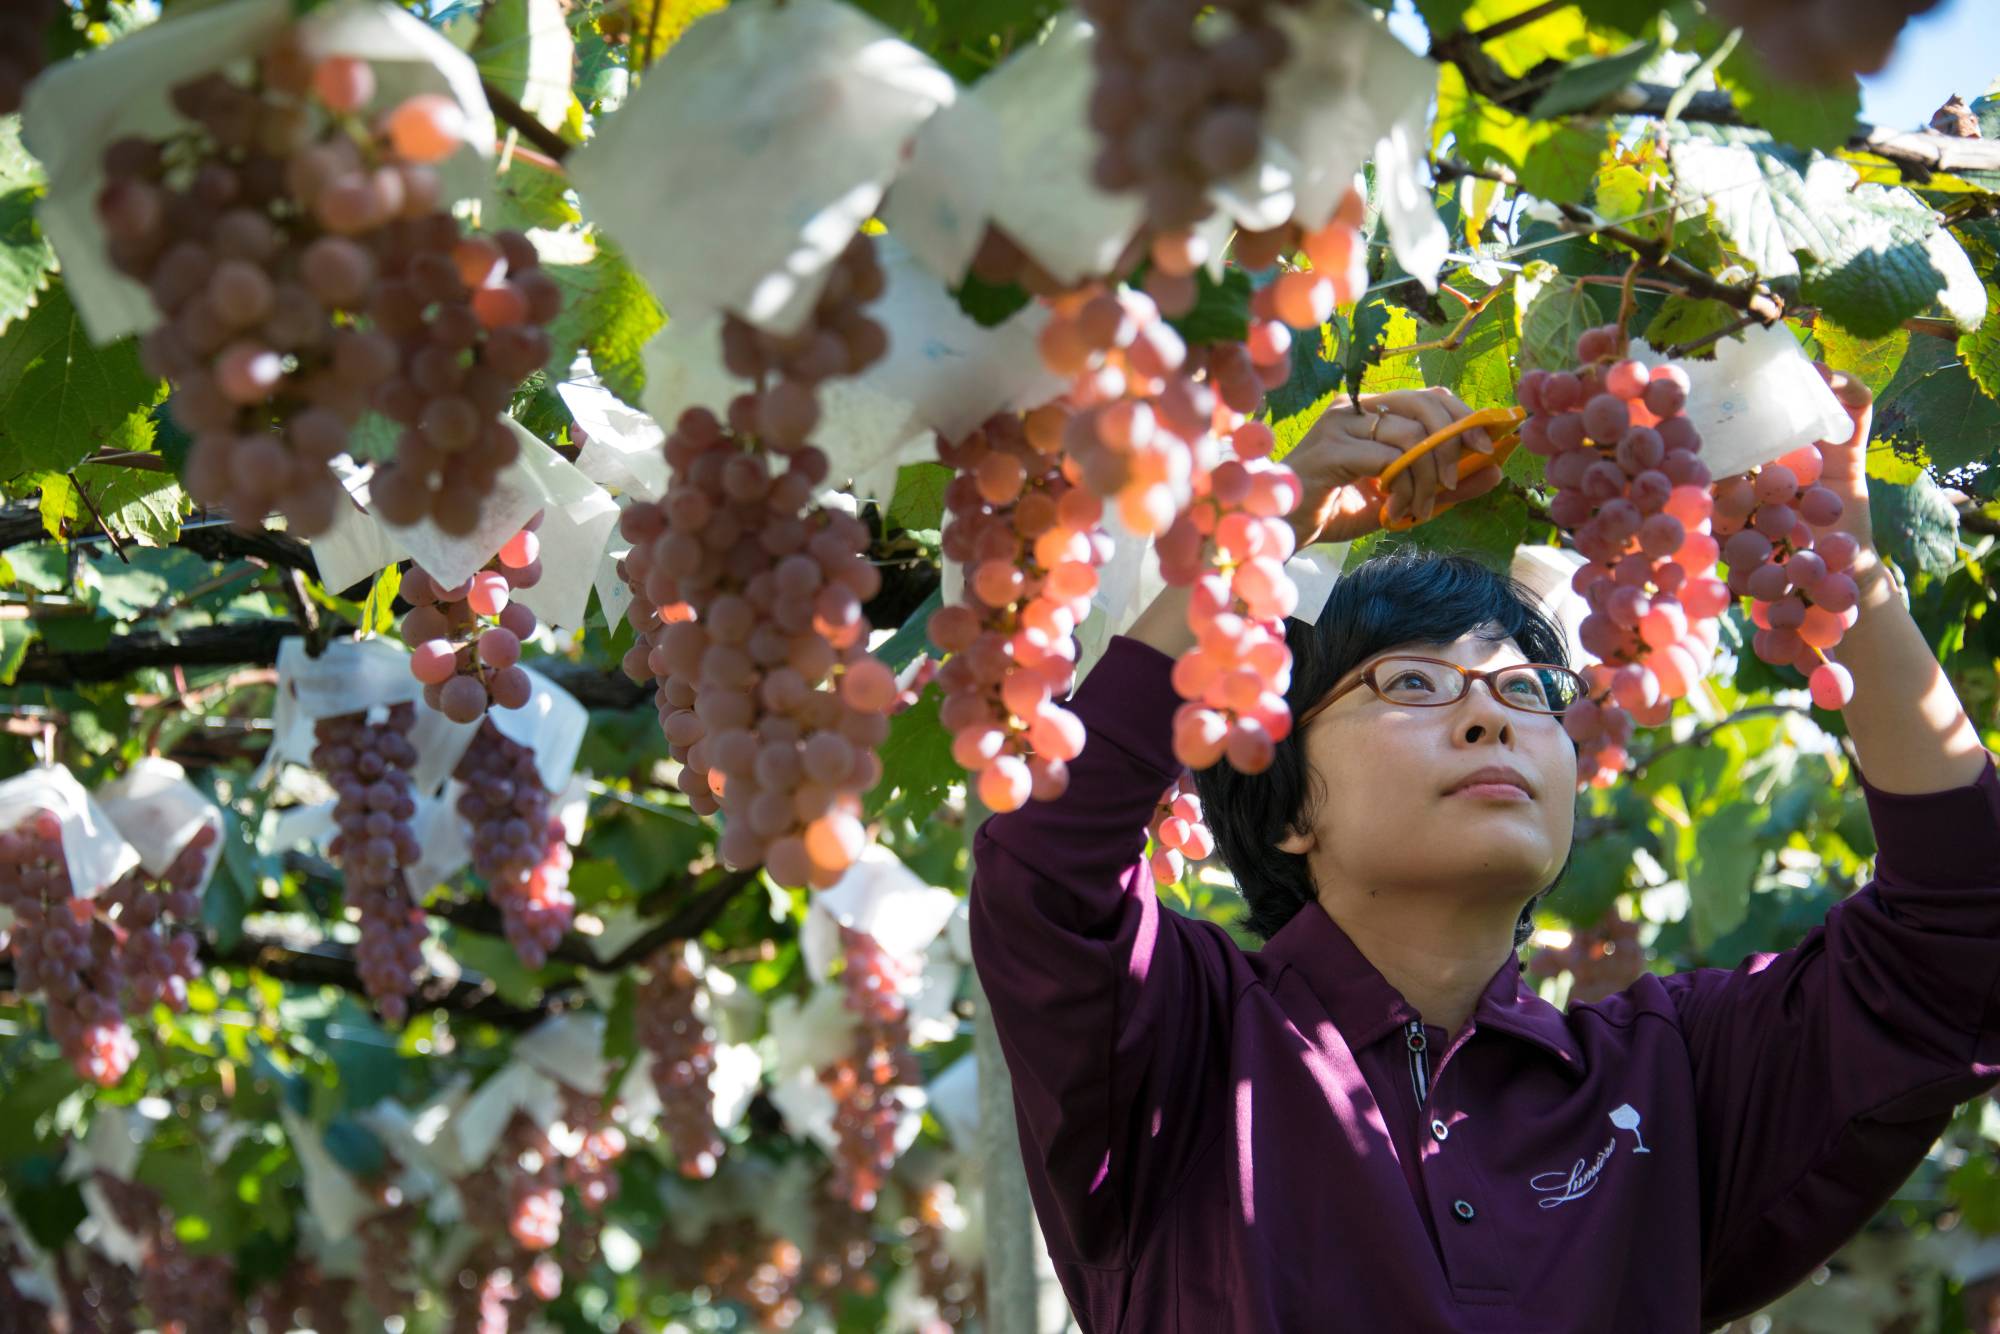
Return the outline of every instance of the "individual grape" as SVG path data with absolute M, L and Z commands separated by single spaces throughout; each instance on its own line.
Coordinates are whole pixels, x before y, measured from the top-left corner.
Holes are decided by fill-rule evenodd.
M 1203 820 L 1200 798 L 1190 773 L 1183 772 L 1161 796 L 1149 827 L 1149 833 L 1154 845 L 1147 862 L 1157 884 L 1176 884 L 1184 875 L 1188 864 L 1205 860 L 1214 853 L 1215 845 L 1213 835 Z
M 556 817 L 532 750 L 504 735 L 490 720 L 484 721 L 453 772 L 463 789 L 457 800 L 457 812 L 469 823 L 472 870 L 486 881 L 489 900 L 500 910 L 505 937 L 527 968 L 540 969 L 571 926 L 576 905 L 567 885 L 573 860 L 561 819 Z
M 716 1067 L 716 1033 L 709 1019 L 709 997 L 703 983 L 699 951 L 690 941 L 663 945 L 648 962 L 648 975 L 636 991 L 634 1009 L 637 1043 L 651 1055 L 651 1079 L 662 1106 L 661 1123 L 682 1176 L 698 1179 L 713 1177 L 725 1147 L 715 1125 L 714 1097 L 709 1080 Z
M 455 100 L 442 94 L 420 94 L 408 98 L 391 113 L 388 124 L 390 139 L 398 155 L 411 162 L 433 164 L 444 160 L 464 144 L 467 127 L 464 111 Z
M 414 900 L 403 869 L 420 861 L 422 850 L 411 826 L 416 810 L 411 772 L 417 756 L 409 737 L 417 721 L 413 704 L 391 705 L 386 718 L 372 723 L 365 714 L 344 715 L 316 722 L 313 763 L 337 792 L 334 815 L 337 831 L 326 849 L 328 858 L 342 870 L 346 905 L 360 918 L 360 939 L 354 955 L 361 982 L 385 1021 L 398 1024 L 408 1015 L 408 1001 L 422 966 L 422 947 L 426 934 L 426 914 Z

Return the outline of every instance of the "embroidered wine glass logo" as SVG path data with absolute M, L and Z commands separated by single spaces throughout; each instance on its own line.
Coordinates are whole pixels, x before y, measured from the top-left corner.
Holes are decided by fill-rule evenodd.
M 1537 1174 L 1530 1182 L 1532 1188 L 1544 1196 L 1537 1203 L 1542 1208 L 1553 1208 L 1582 1197 L 1595 1189 L 1607 1163 L 1617 1150 L 1619 1141 L 1615 1132 L 1591 1159 L 1578 1158 L 1570 1169 Z M 1650 1153 L 1640 1134 L 1641 1114 L 1629 1104 L 1623 1104 L 1608 1114 L 1616 1131 L 1632 1131 L 1637 1143 L 1634 1153 Z

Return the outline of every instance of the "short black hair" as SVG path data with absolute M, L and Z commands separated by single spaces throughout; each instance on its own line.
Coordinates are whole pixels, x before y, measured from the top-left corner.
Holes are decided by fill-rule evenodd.
M 1566 637 L 1526 587 L 1467 555 L 1399 545 L 1364 561 L 1337 581 L 1315 625 L 1294 618 L 1286 623 L 1293 664 L 1288 699 L 1295 717 L 1323 697 L 1348 672 L 1381 652 L 1412 643 L 1449 643 L 1478 630 L 1497 640 L 1513 639 L 1528 660 L 1570 666 Z M 1206 820 L 1248 906 L 1241 926 L 1264 941 L 1318 897 L 1307 858 L 1275 846 L 1287 833 L 1309 829 L 1313 807 L 1326 796 L 1306 759 L 1301 738 L 1296 733 L 1277 744 L 1274 762 L 1262 773 L 1246 776 L 1222 761 L 1195 776 Z M 1568 855 L 1556 877 L 1524 906 L 1515 930 L 1516 950 L 1532 935 L 1534 910 L 1570 867 Z

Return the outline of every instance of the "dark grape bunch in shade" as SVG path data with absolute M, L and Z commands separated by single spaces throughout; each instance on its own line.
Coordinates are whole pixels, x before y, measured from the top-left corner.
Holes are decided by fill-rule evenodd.
M 199 887 L 216 843 L 216 829 L 203 825 L 159 880 L 136 868 L 93 898 L 76 895 L 62 844 L 62 821 L 53 811 L 40 809 L 0 835 L 0 905 L 13 915 L 0 937 L 12 959 L 17 990 L 44 1000 L 50 1032 L 77 1073 L 102 1087 L 119 1083 L 137 1055 L 137 1043 L 126 1021 L 160 1003 L 177 1013 L 186 1007 L 188 985 L 198 972 Z
M 1638 939 L 1641 922 L 1621 918 L 1614 909 L 1594 923 L 1576 927 L 1567 946 L 1540 946 L 1527 953 L 1524 963 L 1528 978 L 1536 983 L 1569 972 L 1572 978 L 1567 1004 L 1591 1003 L 1626 989 L 1647 971 L 1645 950 Z
M 1741 27 L 1748 41 L 1781 79 L 1796 83 L 1845 85 L 1856 76 L 1879 73 L 1885 66 L 1908 20 L 1937 8 L 1941 0 L 1787 0 L 1706 0 L 1706 7 L 1721 25 Z
M 1159 234 L 1183 232 L 1213 211 L 1208 187 L 1249 167 L 1259 154 L 1268 83 L 1290 54 L 1290 42 L 1272 17 L 1280 4 L 1297 7 L 1303 0 L 1239 0 L 1226 8 L 1226 27 L 1220 32 L 1204 20 L 1204 7 L 1175 0 L 1086 0 L 1078 6 L 1097 30 L 1092 47 L 1095 72 L 1087 116 L 1102 139 L 1092 175 L 1105 191 L 1140 193 L 1152 228 Z
M 463 146 L 464 116 L 456 101 L 426 92 L 381 107 L 373 66 L 353 56 L 307 57 L 289 32 L 272 44 L 244 83 L 214 72 L 174 87 L 170 100 L 186 123 L 157 139 L 125 138 L 107 147 L 98 210 L 113 265 L 146 287 L 162 321 L 140 342 L 145 368 L 171 382 L 170 412 L 194 440 L 185 474 L 189 492 L 201 503 L 226 507 L 239 527 L 254 528 L 275 508 L 300 536 L 328 529 L 344 496 L 330 464 L 349 449 L 351 432 L 372 408 L 399 428 L 393 458 L 380 463 L 371 482 L 371 507 L 399 526 L 428 518 L 447 534 L 469 534 L 500 471 L 518 455 L 519 443 L 502 418 L 520 384 L 545 364 L 562 294 L 521 232 L 469 236 L 449 210 L 435 166 Z
M 637 1043 L 651 1057 L 650 1076 L 661 1105 L 660 1124 L 682 1176 L 704 1180 L 714 1175 L 725 1147 L 716 1126 L 710 1077 L 716 1068 L 716 1032 L 709 1018 L 709 998 L 703 981 L 699 953 L 688 941 L 669 942 L 653 955 L 635 995 L 634 1020 Z
M 1065 477 L 1060 455 L 1040 450 L 1018 416 L 1002 414 L 956 444 L 938 439 L 938 459 L 956 472 L 945 493 L 944 555 L 965 569 L 961 597 L 933 613 L 925 629 L 932 643 L 949 657 L 938 671 L 941 722 L 952 735 L 952 756 L 971 776 L 980 800 L 992 811 L 1012 811 L 1033 796 L 1048 800 L 1068 786 L 1068 762 L 1080 754 L 1085 738 L 1082 722 L 1059 702 L 1070 695 L 1077 661 L 1073 631 L 1088 615 L 1101 564 L 1110 556 L 1110 539 L 1099 528 L 1103 502 Z
M 664 443 L 671 481 L 661 501 L 626 506 L 619 531 L 633 546 L 618 568 L 635 596 L 626 616 L 639 637 L 623 662 L 633 680 L 657 682 L 658 714 L 673 757 L 683 765 L 678 781 L 698 814 L 724 814 L 719 852 L 732 867 L 764 866 L 781 885 L 825 888 L 836 882 L 866 844 L 859 798 L 881 778 L 880 747 L 900 694 L 894 673 L 866 650 L 871 627 L 862 606 L 881 589 L 880 572 L 865 559 L 870 533 L 858 518 L 815 499 L 829 478 L 827 456 L 801 439 L 818 423 L 815 386 L 830 376 L 856 373 L 887 348 L 881 327 L 855 307 L 882 287 L 870 241 L 859 235 L 838 260 L 808 322 L 795 334 L 780 340 L 730 320 L 723 334 L 725 360 L 762 386 L 730 401 L 726 424 L 702 407 L 685 411 Z M 797 414 L 800 394 L 812 399 L 811 410 Z
M 354 952 L 360 980 L 385 1022 L 402 1023 L 421 963 L 427 916 L 413 898 L 403 870 L 420 860 L 422 850 L 411 826 L 416 810 L 411 771 L 418 757 L 409 737 L 417 721 L 414 704 L 400 704 L 388 707 L 380 721 L 358 712 L 316 722 L 312 763 L 338 794 L 333 817 L 338 828 L 326 851 L 342 872 L 346 907 L 359 917 L 360 939 Z
M 840 930 L 843 964 L 841 978 L 844 1005 L 857 1018 L 851 1052 L 819 1070 L 820 1081 L 835 1098 L 835 1188 L 856 1211 L 871 1211 L 897 1160 L 896 1129 L 905 1111 L 900 1089 L 921 1082 L 921 1072 L 909 1043 L 907 991 L 920 965 L 896 958 L 883 949 L 873 936 L 844 926 Z
M 568 885 L 573 859 L 562 821 L 554 814 L 552 796 L 544 787 L 533 749 L 506 736 L 489 720 L 482 723 L 453 774 L 463 786 L 456 809 L 469 825 L 472 868 L 486 882 L 489 900 L 500 910 L 505 937 L 525 966 L 539 969 L 571 926 L 576 906 Z
M 123 1230 L 138 1244 L 138 1299 L 151 1319 L 149 1327 L 167 1334 L 195 1334 L 199 1331 L 231 1329 L 235 1324 L 237 1276 L 230 1255 L 196 1252 L 180 1237 L 171 1214 L 157 1190 L 99 1169 L 91 1177 Z
M 1183 772 L 1161 796 L 1148 827 L 1152 846 L 1148 856 L 1148 865 L 1157 884 L 1166 885 L 1180 882 L 1190 864 L 1206 860 L 1215 850 L 1214 834 L 1204 823 L 1200 799 L 1191 774 Z
M 1626 765 L 1634 728 L 1664 724 L 1673 705 L 1709 673 L 1720 636 L 1717 621 L 1731 603 L 1730 588 L 1713 574 L 1721 550 L 1710 527 L 1715 508 L 1699 433 L 1686 415 L 1687 373 L 1670 364 L 1653 367 L 1621 356 L 1617 328 L 1605 325 L 1578 338 L 1576 370 L 1528 372 L 1518 384 L 1519 404 L 1531 414 L 1521 424 L 1522 447 L 1546 459 L 1546 477 L 1557 489 L 1549 513 L 1584 558 L 1571 583 L 1591 609 L 1578 630 L 1582 647 L 1599 661 L 1581 667 L 1590 690 L 1566 710 L 1563 724 L 1579 746 L 1579 774 L 1598 786 L 1608 785 Z
M 447 589 L 415 563 L 403 574 L 399 593 L 412 607 L 401 623 L 401 635 L 411 650 L 411 672 L 423 685 L 425 702 L 458 724 L 479 721 L 491 707 L 518 709 L 529 702 L 533 683 L 519 663 L 524 642 L 536 632 L 537 618 L 527 606 L 512 599 L 516 591 L 534 587 L 543 576 L 538 535 L 542 515 L 538 512 L 484 567 L 462 583 Z
M 0 6 L 0 115 L 11 115 L 19 110 L 26 87 L 47 63 L 51 30 L 57 18 L 66 14 L 64 0 L 9 0 L 5 6 Z

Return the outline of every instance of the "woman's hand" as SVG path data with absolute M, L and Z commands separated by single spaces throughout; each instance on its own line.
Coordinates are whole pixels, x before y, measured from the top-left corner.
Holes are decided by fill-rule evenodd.
M 1872 553 L 1874 548 L 1866 458 L 1872 419 L 1872 392 L 1860 380 L 1816 362 L 1817 368 L 1838 397 L 1852 424 L 1852 432 L 1846 440 L 1821 442 L 1820 449 L 1826 464 L 1820 482 L 1837 494 L 1843 503 L 1842 516 L 1833 527 L 1853 537 L 1863 553 Z
M 1339 401 L 1331 405 L 1284 461 L 1300 479 L 1303 500 L 1290 517 L 1300 547 L 1316 541 L 1347 542 L 1379 529 L 1384 498 L 1388 499 L 1390 519 L 1413 513 L 1419 522 L 1429 519 L 1440 501 L 1464 501 L 1493 489 L 1503 478 L 1498 467 L 1480 469 L 1455 491 L 1462 448 L 1490 454 L 1494 445 L 1485 429 L 1475 429 L 1439 445 L 1393 481 L 1385 494 L 1376 479 L 1397 458 L 1427 437 L 1470 414 L 1471 408 L 1444 388 L 1364 394 L 1358 402 Z

